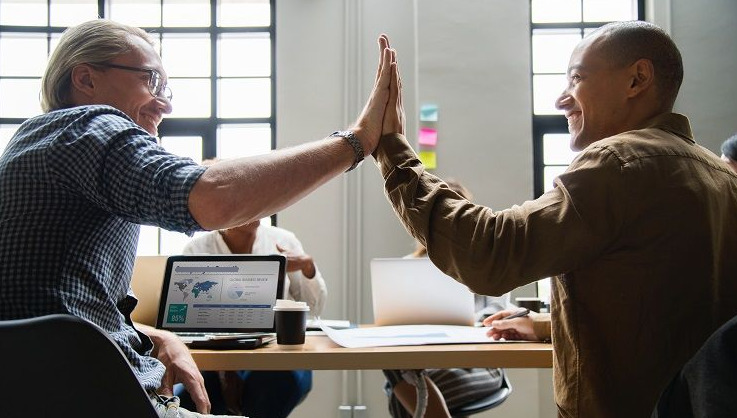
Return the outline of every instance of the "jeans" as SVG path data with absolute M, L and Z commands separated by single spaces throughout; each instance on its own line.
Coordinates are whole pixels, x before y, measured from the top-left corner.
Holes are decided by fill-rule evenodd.
M 286 418 L 296 406 L 303 401 L 311 389 L 312 385 L 312 370 L 296 370 L 294 371 L 240 371 L 236 372 L 243 386 L 239 389 L 240 413 L 252 417 Z M 212 407 L 212 412 L 216 414 L 225 414 L 229 411 L 224 398 L 223 390 L 218 372 L 202 372 Z M 181 406 L 192 409 L 194 405 L 189 395 L 182 385 L 175 385 L 174 393 L 181 398 Z

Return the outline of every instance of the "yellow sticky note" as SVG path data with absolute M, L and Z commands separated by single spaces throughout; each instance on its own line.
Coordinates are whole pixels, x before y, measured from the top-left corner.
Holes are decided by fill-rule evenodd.
M 435 151 L 419 151 L 419 158 L 421 162 L 422 162 L 426 169 L 435 169 L 437 166 L 437 159 Z

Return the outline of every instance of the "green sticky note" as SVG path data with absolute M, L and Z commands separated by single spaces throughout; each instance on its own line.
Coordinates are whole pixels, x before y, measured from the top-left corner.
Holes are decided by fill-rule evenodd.
M 437 166 L 437 159 L 435 151 L 419 151 L 419 158 L 421 162 L 422 162 L 426 169 L 435 169 Z

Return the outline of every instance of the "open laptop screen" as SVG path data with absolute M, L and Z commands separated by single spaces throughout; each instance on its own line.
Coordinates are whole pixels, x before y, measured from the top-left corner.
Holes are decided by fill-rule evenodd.
M 279 255 L 183 255 L 168 257 L 162 288 L 157 324 L 157 328 L 173 331 L 192 332 L 274 332 L 274 316 L 273 307 L 277 299 L 283 295 L 286 257 Z

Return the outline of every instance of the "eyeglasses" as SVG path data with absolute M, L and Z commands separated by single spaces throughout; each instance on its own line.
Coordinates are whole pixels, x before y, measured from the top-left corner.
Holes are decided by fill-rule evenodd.
M 164 98 L 170 101 L 172 100 L 173 96 L 171 89 L 167 85 L 163 83 L 161 74 L 156 70 L 152 69 L 140 68 L 108 63 L 102 63 L 98 64 L 93 64 L 93 65 L 130 71 L 149 73 L 149 77 L 148 88 L 151 95 L 158 98 Z

